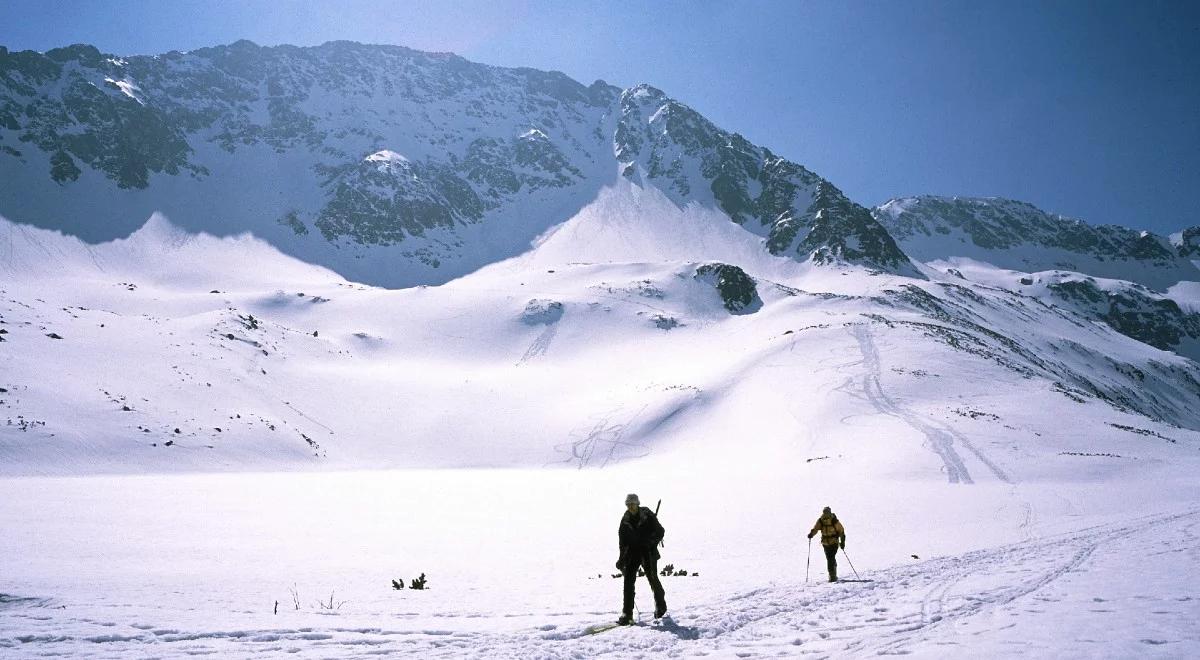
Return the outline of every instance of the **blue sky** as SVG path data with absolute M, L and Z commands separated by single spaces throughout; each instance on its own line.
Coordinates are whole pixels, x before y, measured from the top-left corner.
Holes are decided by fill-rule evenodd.
M 1200 2 L 939 1 L 915 0 L 822 2 L 658 1 L 568 2 L 225 2 L 69 2 L 0 0 L 0 46 L 40 50 L 83 41 L 115 54 L 150 54 L 249 39 L 258 43 L 310 45 L 338 38 L 452 52 L 489 64 L 560 70 L 587 84 L 600 77 L 621 87 L 649 81 L 717 122 L 825 176 L 862 204 L 874 205 L 894 196 L 921 194 L 1009 196 L 1097 224 L 1114 223 L 1166 233 L 1200 223 L 1194 200 L 1200 190 Z

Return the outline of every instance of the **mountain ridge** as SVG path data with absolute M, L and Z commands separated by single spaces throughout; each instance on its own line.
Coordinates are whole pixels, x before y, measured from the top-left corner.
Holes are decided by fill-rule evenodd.
M 598 80 L 588 87 L 560 73 L 476 64 L 455 55 L 341 41 L 310 47 L 263 47 L 243 42 L 152 56 L 110 56 L 89 45 L 75 45 L 42 53 L 0 51 L 0 173 L 15 185 L 0 203 L 0 213 L 16 221 L 65 230 L 95 242 L 128 233 L 153 212 L 161 212 L 186 229 L 224 235 L 250 230 L 290 253 L 360 280 L 394 286 L 441 282 L 526 250 L 537 234 L 575 214 L 620 177 L 661 188 L 680 206 L 695 202 L 716 207 L 763 240 L 771 254 L 814 263 L 853 262 L 881 270 L 916 273 L 901 250 L 864 209 L 818 175 L 711 123 L 693 110 L 647 84 L 623 90 Z M 383 169 L 372 157 L 385 151 L 403 156 L 407 164 Z
M 986 261 L 1000 267 L 1030 272 L 1056 269 L 1137 282 L 1163 292 L 1175 283 L 1200 279 L 1200 270 L 1190 259 L 1199 230 L 1194 228 L 1178 233 L 1178 245 L 1169 237 L 1116 225 L 1092 225 L 1082 220 L 1049 213 L 1030 203 L 998 197 L 956 197 L 922 195 L 891 199 L 872 210 L 873 215 L 912 257 L 923 262 L 959 257 Z

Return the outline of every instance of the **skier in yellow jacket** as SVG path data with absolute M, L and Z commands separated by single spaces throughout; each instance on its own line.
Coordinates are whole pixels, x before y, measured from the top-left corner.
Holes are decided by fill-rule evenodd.
M 846 537 L 844 527 L 829 507 L 825 507 L 821 516 L 816 522 L 808 535 L 811 540 L 819 531 L 821 535 L 821 543 L 826 555 L 830 583 L 837 581 L 837 568 L 836 555 L 839 548 L 844 549 Z

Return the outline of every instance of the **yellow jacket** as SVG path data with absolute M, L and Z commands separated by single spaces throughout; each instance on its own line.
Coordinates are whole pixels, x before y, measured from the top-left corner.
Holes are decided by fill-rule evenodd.
M 835 515 L 831 514 L 829 517 L 823 516 L 817 520 L 810 532 L 810 537 L 819 531 L 821 534 L 821 544 L 824 546 L 834 546 L 844 542 L 845 538 L 845 531 L 843 526 Z

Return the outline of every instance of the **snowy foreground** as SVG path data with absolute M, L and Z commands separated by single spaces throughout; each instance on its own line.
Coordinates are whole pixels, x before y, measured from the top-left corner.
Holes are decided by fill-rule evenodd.
M 522 255 L 438 287 L 384 291 L 285 257 L 254 238 L 188 236 L 158 217 L 127 240 L 97 245 L 0 221 L 0 658 L 248 656 L 556 658 L 699 656 L 1173 658 L 1200 658 L 1200 434 L 1198 365 L 1008 286 L 1025 275 L 980 264 L 891 276 L 848 266 L 817 267 L 768 256 L 757 239 L 717 215 L 625 188 L 606 195 Z M 653 625 L 648 585 L 639 582 L 640 625 L 585 635 L 619 615 L 616 530 L 629 491 L 662 506 L 666 563 L 690 574 L 663 578 L 672 617 Z M 807 531 L 825 504 L 840 515 L 860 581 L 825 584 L 821 549 L 812 548 L 811 581 L 806 581 Z M 713 261 L 740 266 L 756 283 L 749 305 L 732 310 L 702 266 Z M 392 589 L 425 572 L 429 590 Z M 841 577 L 855 575 L 843 556 Z
M 1196 657 L 1200 650 L 1200 590 L 1195 569 L 1200 556 L 1200 518 L 1194 481 L 1181 470 L 1155 470 L 1160 478 L 1119 489 L 1095 483 L 1018 486 L 877 484 L 826 497 L 809 491 L 808 475 L 753 481 L 738 473 L 701 483 L 663 465 L 661 476 L 640 469 L 593 472 L 470 471 L 6 479 L 0 482 L 0 509 L 7 531 L 0 540 L 0 574 L 5 576 L 0 612 L 0 657 L 145 657 L 297 655 L 305 657 L 467 657 L 498 658 L 864 656 L 907 653 L 919 657 Z M 652 626 L 649 589 L 639 582 L 640 625 L 585 636 L 586 627 L 616 619 L 621 581 L 610 578 L 621 498 L 627 487 L 664 499 L 662 517 L 668 529 L 663 559 L 700 576 L 663 578 L 674 617 Z M 822 583 L 819 550 L 814 551 L 813 581 L 806 584 L 804 529 L 827 500 L 838 506 L 848 528 L 850 556 L 864 582 Z M 427 573 L 428 591 L 393 591 L 390 579 L 409 579 Z M 855 577 L 842 559 L 843 576 Z

